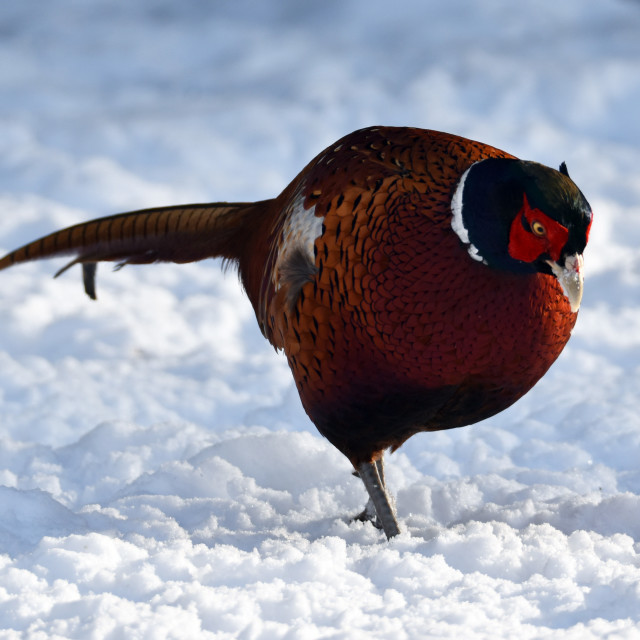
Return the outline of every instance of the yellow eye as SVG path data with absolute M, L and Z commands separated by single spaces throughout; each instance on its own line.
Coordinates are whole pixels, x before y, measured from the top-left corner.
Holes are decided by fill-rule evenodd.
M 531 227 L 533 234 L 539 237 L 542 237 L 546 235 L 546 229 L 544 225 L 538 221 L 534 221 L 531 223 Z

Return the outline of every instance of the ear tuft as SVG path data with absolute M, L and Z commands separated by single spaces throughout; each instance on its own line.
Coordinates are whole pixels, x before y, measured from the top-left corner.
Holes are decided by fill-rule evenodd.
M 560 165 L 559 169 L 560 173 L 568 177 L 570 177 L 568 171 L 566 163 L 563 161 Z

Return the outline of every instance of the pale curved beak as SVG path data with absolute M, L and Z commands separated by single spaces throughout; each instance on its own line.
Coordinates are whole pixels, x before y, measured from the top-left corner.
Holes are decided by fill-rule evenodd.
M 577 312 L 580 306 L 583 293 L 583 276 L 584 262 L 582 254 L 575 254 L 566 257 L 564 266 L 560 266 L 557 262 L 550 260 L 546 261 L 549 265 L 563 288 L 564 293 L 568 299 L 573 313 Z

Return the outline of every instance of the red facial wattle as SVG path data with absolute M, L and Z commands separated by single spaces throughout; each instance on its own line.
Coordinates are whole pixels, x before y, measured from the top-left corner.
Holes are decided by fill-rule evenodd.
M 542 256 L 547 254 L 554 262 L 560 260 L 562 251 L 568 240 L 569 232 L 567 228 L 538 209 L 530 207 L 526 194 L 523 197 L 523 206 L 511 224 L 508 249 L 510 256 L 514 259 L 529 263 L 533 262 Z

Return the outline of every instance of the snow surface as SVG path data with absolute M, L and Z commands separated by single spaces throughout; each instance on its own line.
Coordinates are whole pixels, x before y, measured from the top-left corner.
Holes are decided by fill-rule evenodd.
M 116 274 L 98 269 L 98 304 L 85 297 L 77 269 L 54 281 L 50 277 L 62 263 L 34 263 L 0 273 L 0 638 L 240 638 L 244 639 L 389 638 L 640 638 L 640 250 L 640 2 L 629 0 L 511 2 L 507 0 L 339 0 L 274 2 L 175 0 L 32 0 L 0 4 L 0 249 L 4 251 L 64 225 L 122 210 L 192 201 L 251 200 L 275 196 L 313 156 L 342 135 L 369 124 L 410 125 L 455 132 L 556 167 L 563 159 L 596 211 L 587 257 L 585 295 L 574 337 L 556 365 L 532 392 L 508 411 L 475 427 L 413 437 L 387 464 L 404 533 L 389 543 L 372 526 L 348 520 L 365 504 L 365 493 L 343 457 L 318 435 L 301 408 L 285 360 L 264 341 L 233 273 L 224 276 L 216 263 L 129 267 Z

